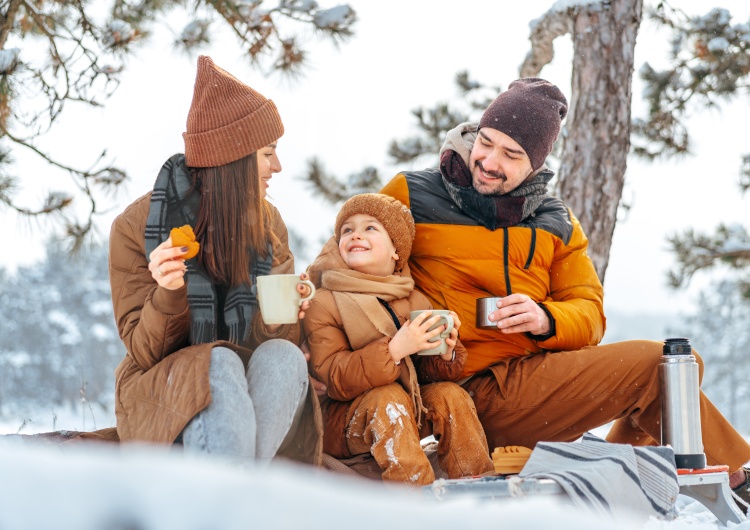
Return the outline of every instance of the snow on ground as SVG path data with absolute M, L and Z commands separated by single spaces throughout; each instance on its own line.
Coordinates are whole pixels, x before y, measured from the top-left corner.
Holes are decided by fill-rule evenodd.
M 716 518 L 700 504 L 682 495 L 678 499 L 678 518 L 672 522 L 651 518 L 647 522 L 604 520 L 550 496 L 491 500 L 448 498 L 438 501 L 411 487 L 380 484 L 285 462 L 276 462 L 266 470 L 239 468 L 226 460 L 186 455 L 175 449 L 142 445 L 107 446 L 96 444 L 66 445 L 64 450 L 44 444 L 20 443 L 20 437 L 0 437 L 0 530 L 54 528 L 58 530 L 142 529 L 171 529 L 318 529 L 419 528 L 484 529 L 493 527 L 514 529 L 599 530 L 705 530 L 718 528 Z M 115 425 L 111 410 L 84 407 L 32 412 L 0 417 L 0 434 L 29 434 L 59 429 L 88 430 Z M 750 530 L 750 520 L 739 525 L 728 525 L 731 530 Z M 608 425 L 594 433 L 605 436 Z
M 36 406 L 32 404 L 26 405 L 16 403 L 0 407 L 0 434 L 32 434 L 60 430 L 83 431 L 90 431 L 115 426 L 114 405 L 105 407 L 95 403 L 84 402 L 72 407 L 58 406 L 47 408 Z
M 108 446 L 91 443 L 63 449 L 42 444 L 23 443 L 15 436 L 0 438 L 0 527 L 4 530 L 35 530 L 43 528 L 62 530 L 139 529 L 286 529 L 324 528 L 328 530 L 349 529 L 417 528 L 485 529 L 489 528 L 579 530 L 641 529 L 645 530 L 716 529 L 714 517 L 699 504 L 680 496 L 678 519 L 673 521 L 650 519 L 645 525 L 631 521 L 603 519 L 548 496 L 492 500 L 458 498 L 439 501 L 407 486 L 381 484 L 286 462 L 276 462 L 264 470 L 238 468 L 226 460 L 187 455 L 177 450 L 140 445 Z M 750 521 L 729 528 L 750 530 Z

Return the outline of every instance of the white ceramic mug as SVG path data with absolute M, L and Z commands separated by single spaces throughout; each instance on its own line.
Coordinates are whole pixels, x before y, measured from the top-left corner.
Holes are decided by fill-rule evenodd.
M 448 352 L 448 346 L 444 340 L 449 337 L 454 326 L 454 322 L 449 310 L 418 310 L 410 312 L 410 321 L 413 322 L 417 316 L 426 311 L 431 311 L 433 314 L 425 319 L 433 318 L 431 317 L 437 315 L 441 317 L 429 330 L 433 330 L 440 326 L 446 325 L 446 329 L 430 341 L 435 343 L 434 347 L 417 352 L 418 355 L 442 355 Z
M 310 280 L 301 280 L 298 274 L 276 274 L 276 275 L 257 276 L 257 291 L 261 314 L 265 324 L 292 324 L 298 322 L 298 313 L 303 302 L 312 299 L 315 293 L 315 287 Z M 310 287 L 311 293 L 303 299 L 296 288 L 298 284 L 304 284 Z

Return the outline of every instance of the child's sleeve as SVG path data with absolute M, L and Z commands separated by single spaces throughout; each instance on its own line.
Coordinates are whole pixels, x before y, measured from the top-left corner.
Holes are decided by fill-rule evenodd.
M 384 336 L 357 350 L 353 350 L 344 331 L 343 325 L 330 292 L 319 290 L 306 313 L 303 323 L 307 337 L 311 365 L 317 378 L 326 383 L 329 397 L 341 401 L 350 401 L 364 392 L 373 388 L 386 385 L 396 381 L 401 373 L 400 367 L 394 363 L 388 350 L 389 337 Z
M 439 355 L 421 356 L 415 354 L 412 356 L 417 372 L 419 383 L 424 384 L 440 381 L 456 381 L 461 379 L 468 354 L 466 349 L 459 340 L 454 348 L 455 358 L 451 361 L 444 361 Z

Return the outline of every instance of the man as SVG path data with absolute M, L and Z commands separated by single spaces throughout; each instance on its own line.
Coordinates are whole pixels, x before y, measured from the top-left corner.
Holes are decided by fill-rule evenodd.
M 409 263 L 416 285 L 436 307 L 455 310 L 463 323 L 460 336 L 470 355 L 464 369 L 465 387 L 473 398 L 491 448 L 509 445 L 533 446 L 539 441 L 574 441 L 585 432 L 615 420 L 607 438 L 611 442 L 638 445 L 657 444 L 660 440 L 660 393 L 658 371 L 663 344 L 649 341 L 633 341 L 597 346 L 604 333 L 603 290 L 587 251 L 588 242 L 577 219 L 561 200 L 547 195 L 547 184 L 554 175 L 544 164 L 567 113 L 567 100 L 557 87 L 540 78 L 517 79 L 485 111 L 478 125 L 464 124 L 449 132 L 440 154 L 440 169 L 400 173 L 380 191 L 410 206 L 416 225 L 416 236 Z M 750 460 L 750 447 L 706 397 L 700 393 L 704 449 L 709 463 L 729 465 L 731 486 L 747 501 L 749 481 L 742 466 Z M 503 296 L 489 317 L 498 329 L 478 329 L 475 325 L 476 299 L 491 296 Z M 698 357 L 701 376 L 704 367 Z

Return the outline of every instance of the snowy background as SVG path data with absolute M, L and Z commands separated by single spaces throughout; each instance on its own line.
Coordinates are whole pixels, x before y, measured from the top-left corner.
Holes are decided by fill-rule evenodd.
M 355 0 L 350 3 L 359 15 L 354 38 L 337 48 L 324 41 L 310 48 L 310 64 L 298 81 L 264 74 L 245 63 L 229 35 L 218 35 L 215 44 L 201 52 L 276 102 L 287 130 L 278 147 L 283 169 L 271 182 L 270 195 L 290 228 L 306 237 L 309 247 L 297 255 L 297 269 L 304 270 L 330 232 L 336 209 L 310 197 L 311 189 L 302 179 L 308 159 L 317 155 L 331 172 L 343 178 L 369 165 L 377 166 L 386 179 L 402 168 L 386 164 L 389 141 L 408 137 L 415 129 L 411 109 L 444 101 L 453 105 L 462 103 L 453 80 L 457 71 L 466 70 L 484 84 L 508 87 L 528 50 L 529 25 L 552 6 L 564 6 L 570 1 L 531 0 L 509 6 L 478 0 L 465 0 L 457 11 L 452 3 L 432 1 Z M 84 263 L 67 263 L 61 272 L 60 257 L 43 261 L 50 247 L 44 236 L 49 227 L 0 209 L 0 222 L 6 227 L 0 261 L 0 280 L 8 276 L 0 301 L 0 347 L 0 424 L 9 432 L 112 425 L 113 419 L 101 397 L 111 391 L 103 386 L 92 386 L 100 370 L 111 370 L 123 353 L 109 318 L 105 257 Z M 691 116 L 692 157 L 648 163 L 630 157 L 623 199 L 632 206 L 617 224 L 604 285 L 608 328 L 604 343 L 636 338 L 659 340 L 676 334 L 689 336 L 706 358 L 715 344 L 692 335 L 689 317 L 701 307 L 696 294 L 710 279 L 708 275 L 696 277 L 687 290 L 675 291 L 666 287 L 666 273 L 674 262 L 665 242 L 668 235 L 688 227 L 709 230 L 721 222 L 747 222 L 748 204 L 735 188 L 741 154 L 747 150 L 748 101 L 740 99 Z M 105 106 L 96 110 L 70 106 L 52 132 L 41 139 L 41 147 L 62 160 L 82 166 L 107 147 L 109 157 L 132 177 L 97 225 L 98 239 L 105 247 L 111 221 L 128 203 L 151 189 L 156 173 L 166 158 L 183 148 L 181 135 L 192 96 L 196 60 L 173 50 L 174 34 L 162 25 L 151 42 L 131 56 L 121 85 Z M 28 153 L 16 149 L 16 172 L 26 177 L 20 196 L 31 202 L 44 196 L 46 188 L 66 188 L 66 178 Z M 658 67 L 667 55 L 669 34 L 644 17 L 636 48 L 636 69 L 647 60 Z M 555 58 L 540 74 L 569 92 L 571 47 L 569 38 L 556 39 Z M 696 16 L 718 6 L 730 9 L 735 22 L 750 20 L 750 1 L 723 0 L 714 4 L 699 0 L 679 0 L 674 6 Z M 50 379 L 46 366 L 65 380 L 46 390 L 49 401 L 66 405 L 18 403 L 16 388 L 41 396 Z M 38 378 L 21 380 L 12 374 L 36 362 Z M 634 115 L 642 115 L 639 80 L 634 77 Z M 94 414 L 91 402 L 103 402 L 105 412 Z M 14 337 L 35 342 L 20 349 Z M 173 16 L 169 25 L 181 29 L 183 21 Z M 749 416 L 741 409 L 733 414 L 732 421 Z
M 65 450 L 7 444 L 0 444 L 0 528 L 142 529 L 155 528 L 381 528 L 394 525 L 421 528 L 647 528 L 713 528 L 713 517 L 695 503 L 680 498 L 681 518 L 674 522 L 601 521 L 546 498 L 508 503 L 456 501 L 437 504 L 400 488 L 383 488 L 280 464 L 264 472 L 236 470 L 222 462 L 208 462 L 153 448 L 69 448 Z M 508 87 L 528 49 L 529 23 L 554 4 L 549 0 L 508 3 L 465 0 L 459 5 L 439 0 L 352 0 L 359 17 L 354 38 L 336 49 L 325 43 L 311 48 L 311 66 L 297 82 L 262 74 L 242 61 L 231 38 L 222 36 L 206 51 L 215 62 L 275 101 L 287 130 L 278 147 L 284 171 L 273 179 L 269 193 L 288 224 L 312 242 L 307 253 L 297 257 L 302 271 L 330 231 L 336 210 L 310 198 L 310 190 L 301 178 L 310 157 L 320 156 L 329 171 L 343 177 L 374 164 L 387 177 L 406 167 L 390 167 L 385 161 L 388 142 L 414 132 L 413 108 L 460 100 L 452 80 L 463 69 L 484 83 Z M 93 283 L 96 296 L 84 304 L 90 311 L 79 315 L 60 303 L 75 290 L 68 278 L 42 262 L 49 247 L 42 235 L 44 228 L 0 210 L 0 221 L 6 228 L 0 270 L 12 287 L 0 301 L 6 316 L 0 326 L 0 433 L 33 433 L 59 429 L 90 430 L 114 425 L 112 387 L 89 387 L 96 368 L 111 370 L 122 353 L 111 327 L 97 319 L 107 318 L 106 266 L 68 264 L 72 274 Z M 624 197 L 632 206 L 616 227 L 605 285 L 608 331 L 604 342 L 636 338 L 660 340 L 686 328 L 688 314 L 696 311 L 698 291 L 709 279 L 700 277 L 683 293 L 666 288 L 665 274 L 673 262 L 664 237 L 689 226 L 707 230 L 721 222 L 747 222 L 747 203 L 735 190 L 740 154 L 747 151 L 747 125 L 750 115 L 746 99 L 692 116 L 693 157 L 649 164 L 630 158 Z M 164 159 L 183 149 L 181 135 L 192 95 L 196 61 L 171 49 L 174 36 L 165 29 L 131 59 L 121 87 L 102 109 L 69 109 L 41 145 L 57 157 L 82 166 L 107 147 L 109 156 L 132 177 L 98 227 L 101 242 L 106 243 L 110 222 L 125 205 L 149 190 Z M 21 192 L 30 202 L 45 195 L 39 182 L 64 189 L 66 180 L 29 154 L 16 152 L 17 174 L 36 176 Z M 668 48 L 666 33 L 644 19 L 636 50 L 636 68 L 647 59 L 657 66 Z M 750 4 L 745 0 L 675 0 L 674 6 L 699 15 L 717 6 L 729 8 L 736 21 L 750 20 Z M 571 48 L 569 39 L 556 43 L 556 58 L 541 74 L 569 93 Z M 16 347 L 18 337 L 42 336 L 51 328 L 56 341 L 41 343 L 33 349 L 52 370 L 16 377 L 35 365 L 32 355 Z M 639 115 L 639 85 L 635 79 L 634 115 Z M 36 399 L 14 399 L 22 391 Z M 65 375 L 52 383 L 49 373 Z M 20 320 L 30 321 L 30 327 L 19 328 Z

